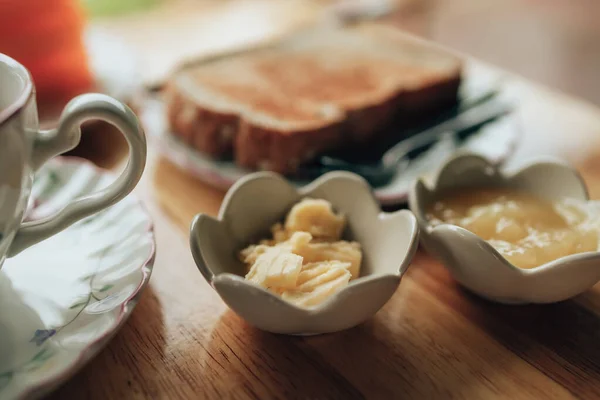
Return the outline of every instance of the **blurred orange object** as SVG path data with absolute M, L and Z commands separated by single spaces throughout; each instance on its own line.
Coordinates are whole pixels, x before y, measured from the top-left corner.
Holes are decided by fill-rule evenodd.
M 84 11 L 79 0 L 0 0 L 0 52 L 8 55 L 26 66 L 31 73 L 37 89 L 37 96 L 40 107 L 51 104 L 61 107 L 65 101 L 74 96 L 92 89 L 94 81 L 88 65 L 87 55 L 83 40 L 83 34 L 86 20 Z

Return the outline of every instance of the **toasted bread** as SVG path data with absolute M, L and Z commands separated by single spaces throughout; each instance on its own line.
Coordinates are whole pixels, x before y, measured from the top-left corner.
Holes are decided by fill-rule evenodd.
M 239 165 L 253 169 L 265 169 L 287 174 L 293 173 L 299 164 L 308 161 L 320 152 L 355 143 L 364 143 L 370 140 L 398 114 L 407 118 L 456 101 L 461 71 L 461 62 L 457 57 L 394 29 L 369 25 L 300 35 L 271 47 L 204 61 L 181 69 L 171 80 L 168 87 L 168 114 L 171 130 L 183 140 L 200 151 L 216 157 L 232 154 Z

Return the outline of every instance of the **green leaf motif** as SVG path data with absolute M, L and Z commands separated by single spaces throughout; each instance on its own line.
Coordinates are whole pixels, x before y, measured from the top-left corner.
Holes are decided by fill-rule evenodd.
M 10 382 L 11 381 L 14 374 L 13 371 L 7 371 L 7 372 L 0 374 L 0 391 L 7 387 Z
M 103 213 L 97 213 L 99 214 L 95 214 L 86 218 L 81 221 L 81 225 L 85 225 L 90 223 L 94 221 L 100 217 Z
M 44 348 L 37 353 L 23 368 L 23 370 L 28 371 L 33 371 L 39 368 L 44 365 L 45 361 L 46 361 L 54 356 L 54 352 L 48 348 Z
M 60 183 L 60 178 L 58 174 L 54 171 L 50 171 L 48 175 L 49 175 L 49 178 L 53 185 L 56 185 Z
M 74 309 L 81 308 L 79 307 L 86 306 L 88 304 L 88 300 L 85 300 L 74 304 L 69 307 L 69 309 L 73 310 Z
M 88 280 L 92 279 L 95 275 L 95 273 L 92 274 L 86 275 L 78 279 L 82 282 L 88 281 Z
M 31 362 L 42 361 L 48 358 L 45 358 L 48 353 L 50 353 L 48 348 L 44 348 L 34 355 L 34 357 L 29 361 Z
M 53 171 L 49 171 L 47 175 L 48 179 L 44 183 L 44 188 L 40 191 L 39 196 L 41 198 L 48 198 L 56 189 L 60 187 L 60 183 L 61 179 L 57 173 Z
M 110 284 L 106 284 L 108 285 L 104 285 L 101 289 L 100 287 L 99 292 L 105 292 L 111 289 L 115 285 Z

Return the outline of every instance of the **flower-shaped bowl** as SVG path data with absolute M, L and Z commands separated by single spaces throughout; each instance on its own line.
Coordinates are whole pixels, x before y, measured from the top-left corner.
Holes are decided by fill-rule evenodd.
M 535 303 L 550 303 L 564 300 L 580 294 L 600 280 L 600 251 L 570 255 L 531 269 L 521 269 L 511 264 L 487 242 L 466 229 L 450 224 L 431 225 L 426 217 L 426 211 L 444 192 L 477 187 L 504 187 L 521 190 L 551 201 L 570 198 L 586 202 L 590 209 L 598 210 L 600 204 L 590 201 L 585 184 L 576 170 L 561 162 L 547 159 L 530 162 L 513 172 L 503 171 L 500 166 L 474 154 L 460 154 L 445 163 L 431 180 L 417 180 L 412 187 L 409 197 L 409 204 L 419 223 L 421 243 L 427 251 L 442 261 L 459 283 L 476 294 L 497 302 L 512 304 Z
M 331 172 L 299 189 L 277 174 L 260 171 L 237 181 L 226 194 L 217 219 L 200 213 L 192 221 L 190 240 L 191 251 L 199 270 L 228 306 L 250 324 L 268 332 L 288 334 L 317 334 L 339 331 L 359 324 L 373 316 L 394 294 L 418 246 L 418 227 L 415 216 L 407 210 L 390 213 L 381 212 L 368 183 L 357 175 L 345 172 Z M 324 199 L 331 203 L 335 211 L 343 213 L 347 219 L 347 227 L 342 238 L 358 241 L 364 250 L 360 276 L 314 309 L 299 308 L 276 295 L 244 279 L 245 267 L 238 259 L 237 253 L 246 246 L 268 236 L 270 227 L 283 219 L 292 206 L 305 197 Z

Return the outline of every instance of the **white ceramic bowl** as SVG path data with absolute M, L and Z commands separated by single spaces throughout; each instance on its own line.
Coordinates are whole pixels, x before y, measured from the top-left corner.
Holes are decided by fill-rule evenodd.
M 333 172 L 324 175 L 305 187 L 298 189 L 278 175 L 271 173 L 254 173 L 240 180 L 228 191 L 217 219 L 199 213 L 191 224 L 190 246 L 196 263 L 201 273 L 231 309 L 254 326 L 269 332 L 291 334 L 313 334 L 333 332 L 349 328 L 361 323 L 377 312 L 393 295 L 417 248 L 418 227 L 414 215 L 407 210 L 390 213 L 382 213 L 368 185 L 360 176 L 344 172 Z M 283 219 L 292 206 L 304 197 L 327 199 L 337 211 L 346 214 L 348 225 L 343 237 L 360 242 L 364 251 L 360 277 L 316 308 L 308 309 L 300 308 L 283 300 L 276 295 L 243 279 L 246 267 L 237 259 L 237 252 L 248 245 L 268 236 L 271 225 Z
M 513 265 L 500 255 L 489 243 L 467 230 L 452 224 L 444 224 L 432 227 L 425 216 L 427 208 L 446 190 L 482 186 L 501 186 L 524 190 L 548 200 L 571 198 L 587 201 L 591 208 L 600 209 L 600 204 L 590 201 L 584 182 L 576 170 L 560 162 L 552 160 L 540 160 L 531 162 L 514 172 L 503 172 L 499 166 L 479 156 L 471 154 L 461 154 L 449 160 L 429 182 L 419 180 L 415 182 L 409 196 L 410 209 L 414 212 L 421 229 L 421 242 L 426 250 L 441 260 L 459 283 L 479 295 L 501 303 L 548 303 L 560 301 L 576 296 L 591 287 L 600 280 L 600 252 L 583 253 L 564 257 L 532 269 L 522 269 Z

